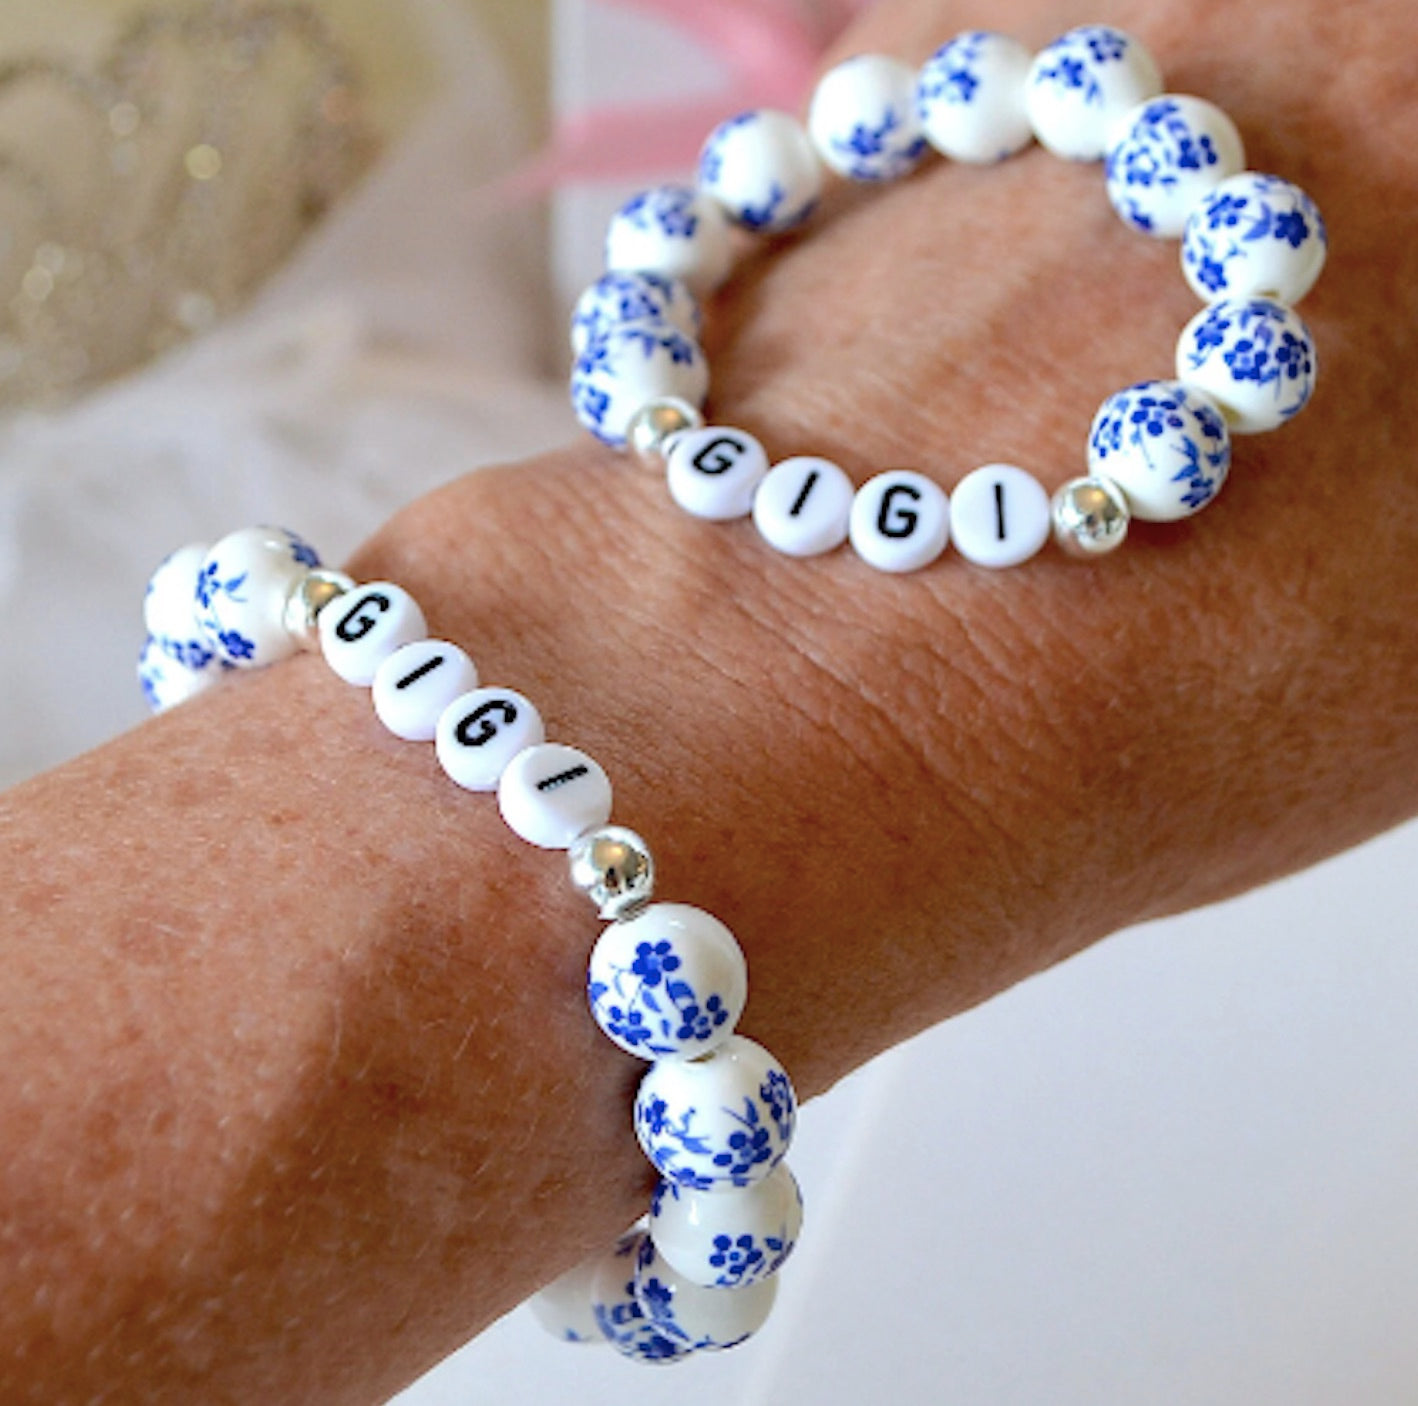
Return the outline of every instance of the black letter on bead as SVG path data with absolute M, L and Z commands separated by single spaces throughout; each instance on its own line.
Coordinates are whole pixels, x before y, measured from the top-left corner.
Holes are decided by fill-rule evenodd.
M 382 593 L 371 592 L 361 596 L 349 609 L 336 625 L 334 632 L 339 639 L 348 642 L 356 642 L 377 625 L 377 615 L 362 614 L 366 607 L 375 607 L 380 614 L 387 612 L 392 606 L 390 599 Z
M 747 447 L 743 442 L 726 435 L 720 435 L 705 445 L 691 461 L 693 468 L 707 475 L 716 476 L 729 470 L 746 451 Z
M 1002 542 L 1006 540 L 1005 505 L 1004 483 L 996 482 L 994 490 L 997 524 L 997 540 Z
M 805 481 L 789 513 L 790 518 L 798 516 L 820 476 L 818 469 L 813 469 Z
M 903 539 L 912 535 L 919 523 L 919 514 L 908 508 L 900 508 L 892 518 L 893 501 L 899 494 L 918 502 L 922 493 L 911 485 L 898 483 L 889 487 L 882 497 L 877 524 L 879 532 L 886 538 Z
M 545 779 L 537 783 L 536 790 L 544 793 L 561 787 L 589 773 L 589 768 L 583 764 L 577 764 L 566 771 Z
M 397 690 L 403 690 L 444 664 L 446 657 L 440 654 L 431 658 L 398 681 L 395 686 Z
M 500 713 L 503 725 L 509 725 L 515 721 L 518 715 L 517 707 L 510 700 L 496 699 L 485 702 L 461 720 L 454 730 L 454 736 L 461 745 L 471 747 L 480 747 L 493 739 L 499 731 L 498 725 L 491 720 L 489 715 L 495 712 Z M 470 729 L 476 724 L 481 725 L 477 733 L 473 734 Z

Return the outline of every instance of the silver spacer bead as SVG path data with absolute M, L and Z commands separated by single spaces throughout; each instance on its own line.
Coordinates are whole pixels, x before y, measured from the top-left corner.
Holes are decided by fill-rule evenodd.
M 1127 535 L 1131 518 L 1130 506 L 1122 490 L 1109 479 L 1095 476 L 1072 480 L 1057 490 L 1052 501 L 1052 520 L 1055 539 L 1067 554 L 1080 558 L 1095 558 L 1111 552 L 1122 544 Z
M 305 650 L 318 652 L 321 646 L 317 624 L 319 613 L 334 600 L 355 587 L 353 579 L 341 572 L 318 568 L 305 574 L 296 584 L 286 602 L 283 621 L 287 633 Z
M 654 863 L 648 845 L 637 833 L 623 827 L 605 826 L 590 830 L 575 839 L 567 851 L 571 883 L 595 903 L 602 918 L 613 921 L 627 916 L 651 900 L 654 884 Z
M 670 439 L 677 433 L 702 427 L 704 423 L 702 413 L 688 402 L 672 396 L 649 401 L 633 415 L 628 424 L 626 434 L 627 449 L 642 466 L 658 471 L 663 468 Z

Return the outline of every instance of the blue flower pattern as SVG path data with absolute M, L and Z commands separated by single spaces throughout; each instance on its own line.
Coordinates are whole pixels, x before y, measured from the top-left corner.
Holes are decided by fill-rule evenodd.
M 755 232 L 781 232 L 794 228 L 807 220 L 816 209 L 816 200 L 806 201 L 796 209 L 788 206 L 789 193 L 780 182 L 773 181 L 758 202 L 743 198 L 730 202 L 732 217 L 746 229 Z M 754 109 L 724 121 L 711 133 L 700 156 L 699 175 L 701 186 L 710 189 L 719 183 L 723 171 L 725 147 L 734 132 L 759 121 L 761 114 Z
M 1124 59 L 1129 47 L 1128 37 L 1120 31 L 1104 26 L 1086 26 L 1069 32 L 1043 51 L 1033 79 L 1037 83 L 1050 83 L 1069 91 L 1080 93 L 1086 105 L 1101 106 L 1105 99 L 1099 72 Z
M 700 992 L 680 974 L 683 960 L 670 939 L 637 943 L 635 955 L 628 966 L 611 965 L 609 980 L 588 980 L 588 997 L 597 1018 L 612 1037 L 637 1052 L 650 1057 L 683 1053 L 695 1045 L 706 1046 L 728 1020 L 730 1013 L 722 994 L 716 991 Z
M 694 208 L 696 194 L 693 189 L 681 186 L 662 186 L 638 193 L 620 209 L 616 217 L 641 231 L 657 231 L 666 238 L 687 240 L 693 238 L 697 230 L 699 217 Z
M 656 1273 L 659 1258 L 652 1240 L 647 1236 L 641 1242 L 638 1250 L 636 1275 L 633 1288 L 638 1305 L 648 1321 L 679 1344 L 680 1351 L 726 1350 L 746 1340 L 748 1333 L 726 1341 L 707 1336 L 693 1336 L 679 1321 L 674 1310 L 674 1287 Z
M 1247 176 L 1245 194 L 1233 189 L 1220 191 L 1204 200 L 1190 220 L 1183 241 L 1182 255 L 1185 266 L 1208 293 L 1222 297 L 1233 288 L 1237 276 L 1233 267 L 1243 266 L 1253 254 L 1269 244 L 1282 244 L 1297 252 L 1313 239 L 1324 249 L 1328 246 L 1327 230 L 1317 206 L 1301 189 L 1275 176 Z
M 986 31 L 971 31 L 960 35 L 939 49 L 923 68 L 918 87 L 918 100 L 923 117 L 933 104 L 939 102 L 966 107 L 974 102 L 982 81 L 979 66 L 987 44 L 993 36 Z
M 1305 407 L 1313 390 L 1314 350 L 1311 341 L 1295 332 L 1299 322 L 1284 306 L 1264 299 L 1214 303 L 1192 331 L 1191 345 L 1185 356 L 1192 370 L 1198 370 L 1219 355 L 1233 382 L 1271 388 L 1281 417 L 1288 420 Z
M 573 320 L 573 328 L 583 348 L 618 324 L 646 319 L 668 319 L 668 315 L 678 298 L 688 296 L 666 279 L 654 273 L 611 273 L 603 276 L 594 286 L 594 294 L 581 300 Z M 698 324 L 698 308 L 693 308 L 694 322 Z
M 616 1257 L 625 1261 L 625 1278 L 620 1283 L 620 1294 L 611 1302 L 597 1301 L 592 1306 L 594 1317 L 602 1335 L 627 1357 L 646 1362 L 666 1362 L 685 1355 L 688 1350 L 684 1343 L 671 1339 L 659 1325 L 648 1318 L 637 1300 L 635 1283 L 639 1249 L 645 1238 L 641 1233 L 624 1237 L 614 1250 Z
M 738 114 L 719 124 L 709 136 L 701 153 L 698 170 L 701 183 L 706 186 L 714 186 L 722 175 L 723 151 L 726 140 L 731 133 L 758 120 L 757 111 L 749 110 Z
M 660 359 L 675 367 L 692 367 L 702 355 L 693 341 L 662 319 L 654 318 L 615 326 L 588 343 L 574 364 L 571 380 L 571 397 L 574 410 L 582 424 L 606 443 L 617 447 L 624 441 L 611 432 L 609 418 L 618 384 L 635 358 L 643 360 Z
M 1144 203 L 1128 193 L 1132 191 L 1173 191 L 1185 176 L 1215 166 L 1220 159 L 1210 134 L 1196 131 L 1174 99 L 1162 98 L 1146 105 L 1124 138 L 1108 152 L 1105 173 L 1111 199 L 1132 226 L 1149 233 L 1155 224 Z

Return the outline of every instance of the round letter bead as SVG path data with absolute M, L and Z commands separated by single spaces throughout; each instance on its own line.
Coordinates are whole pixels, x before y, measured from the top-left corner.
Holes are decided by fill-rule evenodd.
M 669 1363 L 686 1356 L 693 1350 L 681 1339 L 672 1337 L 643 1313 L 635 1294 L 635 1277 L 640 1245 L 646 1239 L 643 1231 L 634 1231 L 594 1262 L 591 1274 L 592 1315 L 602 1337 L 626 1357 L 645 1363 Z
M 372 695 L 376 715 L 393 734 L 408 741 L 432 741 L 435 737 L 440 717 L 451 702 L 477 687 L 477 670 L 468 655 L 456 645 L 437 640 L 422 640 L 399 648 L 380 664 L 373 678 Z
M 718 203 L 730 219 L 755 232 L 778 233 L 798 225 L 812 213 L 820 193 L 823 172 L 811 142 L 800 123 L 786 113 L 765 109 L 743 113 L 720 124 L 710 135 L 699 158 L 700 189 Z
M 917 165 L 926 148 L 916 104 L 916 71 L 894 58 L 865 53 L 842 62 L 821 77 L 811 101 L 807 130 L 819 156 L 835 173 L 854 181 L 886 181 L 904 176 Z
M 1190 96 L 1167 95 L 1144 103 L 1121 121 L 1118 138 L 1109 150 L 1106 167 L 1107 194 L 1118 214 L 1131 227 L 1159 238 L 1179 238 L 1199 200 L 1245 165 L 1241 136 L 1229 116 L 1210 102 Z
M 715 203 L 685 186 L 665 185 L 637 194 L 612 217 L 606 238 L 605 263 L 611 272 L 642 272 L 682 281 L 698 298 L 717 290 L 730 273 L 732 254 L 729 227 L 723 212 Z
M 495 791 L 508 764 L 523 751 L 541 744 L 545 737 L 544 724 L 536 708 L 521 694 L 509 689 L 486 687 L 468 693 L 450 703 L 439 717 L 435 736 L 436 756 L 450 779 L 465 789 L 481 792 Z
M 969 473 L 950 495 L 950 538 L 961 555 L 981 566 L 1000 568 L 1020 564 L 1035 555 L 1050 537 L 1050 497 L 1036 479 L 1018 467 L 994 463 Z
M 1170 521 L 1185 518 L 1208 504 L 1220 489 L 1230 468 L 1231 444 L 1224 419 L 1208 398 L 1180 382 L 1157 381 L 1140 383 L 1110 397 L 1098 411 L 1090 431 L 1089 471 L 1116 484 L 1125 494 L 1133 517 L 1150 521 Z
M 403 646 L 425 638 L 428 629 L 421 608 L 404 589 L 390 582 L 375 582 L 349 591 L 320 613 L 318 624 L 322 653 L 332 671 L 349 684 L 370 686 L 381 663 Z
M 1031 53 L 1014 39 L 992 32 L 970 31 L 961 34 L 939 49 L 923 68 L 918 81 L 918 102 L 925 137 L 934 148 L 952 160 L 974 163 L 992 163 L 1006 158 L 1025 148 L 1034 138 L 1025 104 L 1025 91 L 1032 60 Z
M 707 395 L 709 377 L 707 364 L 697 344 L 671 325 L 659 319 L 643 319 L 637 322 L 617 325 L 589 343 L 574 365 L 571 381 L 572 405 L 583 426 L 612 447 L 623 447 L 632 419 L 649 401 L 673 397 L 699 408 Z
M 221 676 L 222 668 L 209 653 L 206 664 L 196 667 L 190 666 L 167 652 L 157 640 L 149 637 L 140 655 L 137 668 L 139 683 L 148 706 L 154 712 L 161 712 L 188 700 L 212 686 Z
M 766 1049 L 736 1034 L 708 1054 L 696 1059 L 665 1059 L 653 1065 L 640 1084 L 635 1106 L 635 1128 L 640 1144 L 650 1160 L 667 1180 L 692 1189 L 743 1187 L 767 1176 L 784 1157 L 793 1136 L 797 1100 L 785 1070 Z
M 763 1326 L 770 1314 L 777 1294 L 778 1281 L 773 1277 L 732 1291 L 700 1287 L 683 1278 L 659 1256 L 651 1238 L 643 1237 L 638 1248 L 634 1292 L 643 1314 L 669 1337 L 694 1351 L 717 1351 L 736 1347 Z
M 1064 159 L 1090 161 L 1101 159 L 1109 147 L 1113 127 L 1126 112 L 1163 91 L 1160 70 L 1146 49 L 1132 36 L 1109 26 L 1089 25 L 1069 31 L 1040 52 L 1033 61 L 1026 85 L 1026 108 L 1035 134 L 1043 146 Z
M 1204 302 L 1258 297 L 1293 306 L 1310 291 L 1322 271 L 1327 255 L 1327 229 L 1316 205 L 1301 188 L 1274 176 L 1244 172 L 1221 183 L 1191 213 L 1183 235 L 1182 264 L 1188 283 Z
M 612 789 L 606 773 L 590 756 L 565 744 L 541 744 L 528 747 L 509 762 L 497 783 L 499 807 L 506 824 L 524 840 L 543 849 L 566 849 L 582 832 L 608 822 L 612 806 Z
M 148 633 L 163 654 L 192 671 L 203 671 L 213 660 L 214 648 L 197 621 L 197 588 L 199 573 L 210 548 L 207 544 L 197 543 L 183 547 L 166 558 L 150 578 L 144 600 L 144 619 Z
M 680 280 L 646 272 L 612 272 L 604 275 L 582 293 L 574 309 L 571 336 L 573 353 L 579 356 L 591 341 L 614 326 L 647 318 L 664 320 L 693 340 L 699 336 L 701 320 L 698 304 L 686 285 Z
M 1202 311 L 1183 330 L 1177 348 L 1177 376 L 1189 386 L 1206 394 L 1219 406 L 1233 434 L 1262 433 L 1276 428 L 1300 412 L 1312 398 L 1316 373 L 1315 342 L 1303 321 L 1292 309 L 1265 299 L 1218 301 Z
M 775 465 L 759 485 L 753 501 L 753 520 L 764 539 L 777 550 L 793 557 L 805 557 L 828 552 L 842 544 L 847 538 L 854 491 L 850 478 L 839 466 L 825 459 L 799 455 Z
M 732 1036 L 747 999 L 747 966 L 742 952 L 730 929 L 707 912 L 683 903 L 654 903 L 630 918 L 607 927 L 593 949 L 588 968 L 587 991 L 593 1016 L 609 1038 L 626 1051 L 646 1059 L 699 1056 L 719 1046 Z
M 801 1231 L 803 1216 L 802 1198 L 795 1179 L 784 1161 L 767 1177 L 745 1188 L 726 1191 L 700 1191 L 661 1180 L 652 1198 L 649 1231 L 662 1260 L 688 1282 L 709 1288 L 735 1289 L 773 1276 L 793 1251 Z
M 713 426 L 679 433 L 670 444 L 666 462 L 669 492 L 682 509 L 700 518 L 723 521 L 747 516 L 752 510 L 755 492 L 768 470 L 768 457 L 758 440 L 741 430 Z
M 295 534 L 279 528 L 257 527 L 233 532 L 210 549 L 203 561 L 195 584 L 199 625 L 223 660 L 238 667 L 260 668 L 296 653 L 300 647 L 285 628 L 286 601 L 303 577 L 321 564 L 314 550 Z
M 593 1286 L 600 1259 L 592 1259 L 577 1266 L 537 1293 L 530 1301 L 533 1314 L 546 1330 L 562 1342 L 599 1345 L 606 1341 L 597 1322 L 593 1298 Z
M 921 569 L 936 560 L 949 544 L 950 512 L 948 497 L 932 480 L 910 470 L 893 470 L 870 479 L 855 495 L 850 514 L 850 538 L 855 551 L 870 565 L 885 572 L 900 573 Z

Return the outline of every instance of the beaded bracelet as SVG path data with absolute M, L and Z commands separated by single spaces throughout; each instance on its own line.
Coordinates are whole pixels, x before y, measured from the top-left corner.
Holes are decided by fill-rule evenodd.
M 1105 26 L 1074 29 L 1035 56 L 1004 36 L 969 31 L 942 47 L 918 74 L 891 58 L 861 55 L 828 72 L 815 93 L 806 130 L 784 113 L 749 112 L 720 125 L 703 149 L 698 190 L 665 186 L 637 196 L 614 217 L 607 241 L 608 273 L 579 299 L 573 325 L 573 405 L 597 436 L 665 469 L 672 497 L 691 514 L 718 521 L 750 515 L 768 544 L 789 556 L 819 555 L 848 541 L 868 564 L 887 572 L 915 571 L 938 558 L 951 540 L 968 560 L 997 568 L 1028 560 L 1052 534 L 1073 555 L 1098 556 L 1120 545 L 1131 521 L 1183 519 L 1213 500 L 1231 466 L 1231 435 L 1275 429 L 1307 404 L 1316 376 L 1313 339 L 1291 308 L 1319 277 L 1327 247 L 1323 220 L 1305 192 L 1274 177 L 1243 172 L 1242 141 L 1224 112 L 1194 97 L 1164 96 L 1158 67 L 1134 38 Z M 392 582 L 357 586 L 284 529 L 251 528 L 173 553 L 149 581 L 140 679 L 154 709 L 199 694 L 227 668 L 264 666 L 303 648 L 318 649 L 341 679 L 371 688 L 374 713 L 396 737 L 433 743 L 444 772 L 465 790 L 495 792 L 508 827 L 535 846 L 568 851 L 571 880 L 609 921 L 591 952 L 586 986 L 594 1019 L 618 1046 L 652 1063 L 634 1100 L 635 1135 L 661 1175 L 646 1222 L 533 1300 L 545 1326 L 567 1341 L 609 1341 L 629 1358 L 665 1362 L 743 1342 L 765 1321 L 802 1225 L 802 1197 L 785 1161 L 798 1107 L 789 1076 L 765 1049 L 735 1032 L 747 999 L 747 963 L 733 933 L 709 913 L 686 904 L 655 902 L 652 852 L 636 833 L 611 824 L 611 782 L 584 751 L 547 741 L 540 713 L 520 692 L 480 685 L 475 664 L 455 643 L 430 638 L 418 603 Z M 1105 400 L 1089 433 L 1088 473 L 1050 496 L 1024 469 L 995 464 L 970 472 L 948 497 L 930 477 L 903 469 L 875 476 L 859 489 L 829 460 L 799 455 L 770 467 L 761 444 L 739 428 L 706 426 L 700 413 L 708 388 L 696 298 L 721 285 L 731 266 L 730 223 L 773 234 L 808 218 L 827 167 L 854 181 L 889 181 L 912 171 L 929 146 L 958 161 L 994 162 L 1022 150 L 1033 138 L 1068 160 L 1105 160 L 1109 198 L 1128 224 L 1159 237 L 1181 236 L 1184 274 L 1207 306 L 1181 334 L 1175 380 L 1141 382 Z

